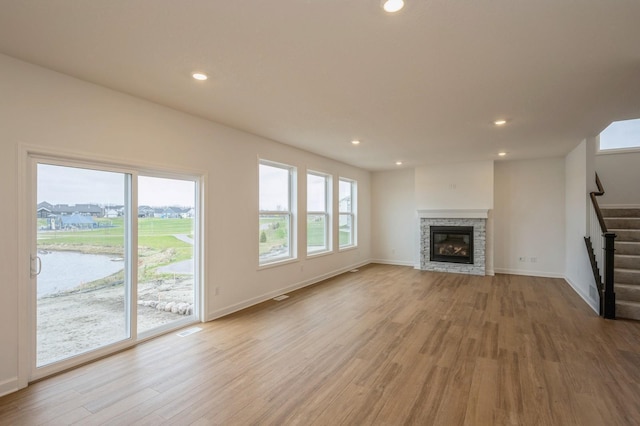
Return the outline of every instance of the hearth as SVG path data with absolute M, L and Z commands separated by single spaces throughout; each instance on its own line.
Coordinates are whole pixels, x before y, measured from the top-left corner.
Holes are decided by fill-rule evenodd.
M 474 230 L 473 226 L 430 226 L 430 261 L 435 262 L 444 262 L 470 264 L 474 264 Z

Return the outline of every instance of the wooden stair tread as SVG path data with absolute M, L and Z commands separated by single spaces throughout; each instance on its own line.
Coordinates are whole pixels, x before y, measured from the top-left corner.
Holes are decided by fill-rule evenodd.
M 636 307 L 640 308 L 640 302 L 628 301 L 620 301 L 616 300 L 616 305 L 618 305 L 618 304 L 623 306 Z

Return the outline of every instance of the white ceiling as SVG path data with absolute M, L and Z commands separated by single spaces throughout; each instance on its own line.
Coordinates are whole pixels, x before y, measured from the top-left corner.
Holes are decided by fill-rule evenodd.
M 507 151 L 509 160 L 564 155 L 585 137 L 597 134 L 613 120 L 640 117 L 640 0 L 405 0 L 406 8 L 393 16 L 382 11 L 378 0 L 0 0 L 0 51 L 7 55 L 370 170 L 393 169 L 398 159 L 407 167 L 445 161 L 496 160 L 498 150 Z M 193 71 L 205 71 L 211 78 L 204 83 L 190 78 Z M 492 121 L 503 116 L 510 120 L 506 127 L 494 128 Z M 356 148 L 349 143 L 355 137 L 363 142 Z

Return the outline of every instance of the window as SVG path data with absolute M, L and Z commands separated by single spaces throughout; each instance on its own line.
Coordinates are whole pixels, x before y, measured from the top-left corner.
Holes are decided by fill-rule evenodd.
M 294 208 L 293 191 L 295 168 L 290 166 L 260 160 L 259 170 L 259 264 L 263 265 L 295 258 L 295 252 L 293 248 L 294 220 Z
M 640 119 L 633 119 L 631 120 L 618 121 L 612 123 L 600 134 L 599 141 L 599 151 L 601 152 L 605 151 L 634 150 L 640 150 Z
M 307 254 L 316 254 L 326 252 L 331 249 L 330 238 L 330 229 L 329 200 L 330 176 L 312 171 L 307 172 Z
M 345 248 L 357 245 L 356 234 L 356 227 L 357 182 L 348 179 L 340 178 L 339 183 L 339 248 Z

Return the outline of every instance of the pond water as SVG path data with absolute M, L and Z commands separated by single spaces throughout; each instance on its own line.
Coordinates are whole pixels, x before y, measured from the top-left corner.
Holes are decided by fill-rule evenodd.
M 120 258 L 112 256 L 62 251 L 51 251 L 46 253 L 38 253 L 42 263 L 41 273 L 37 278 L 37 296 L 41 297 L 61 291 L 71 289 L 85 283 L 93 281 L 110 275 L 124 269 L 124 261 Z

